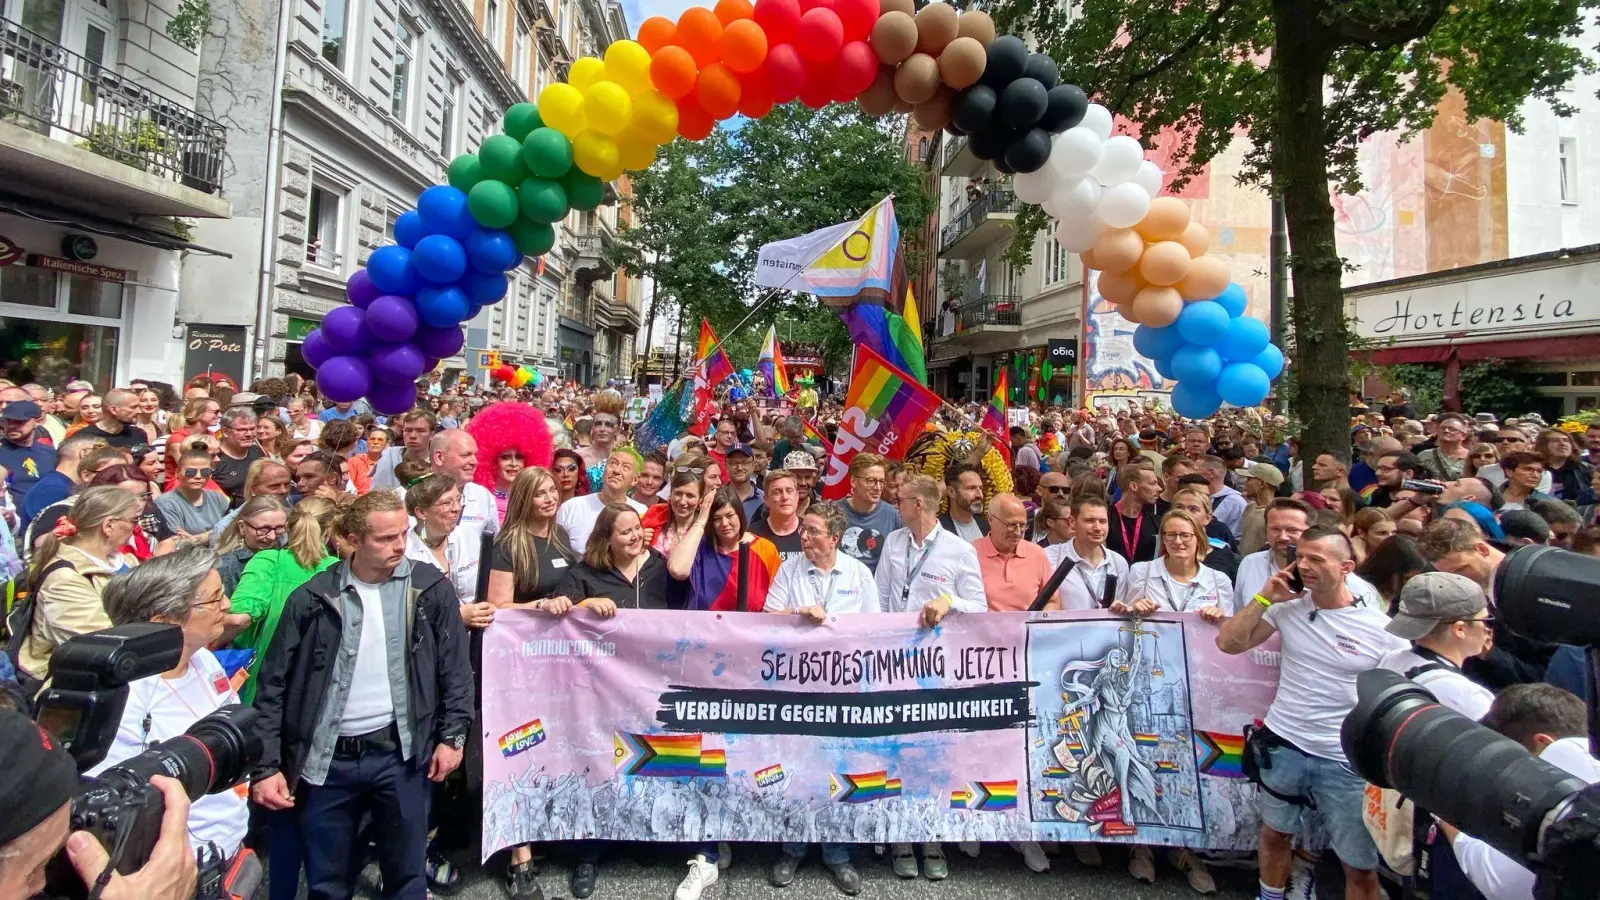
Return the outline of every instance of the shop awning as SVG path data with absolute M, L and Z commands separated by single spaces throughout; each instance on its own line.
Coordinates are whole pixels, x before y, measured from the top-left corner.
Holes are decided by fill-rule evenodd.
M 1371 361 L 1379 365 L 1444 363 L 1453 358 L 1462 363 L 1469 363 L 1492 359 L 1559 358 L 1600 356 L 1600 335 L 1572 336 L 1574 337 L 1483 341 L 1477 342 L 1384 348 L 1370 351 Z
M 62 227 L 75 229 L 164 249 L 186 251 L 232 259 L 231 253 L 184 241 L 162 231 L 130 223 L 119 222 L 79 211 L 71 210 L 38 200 L 21 198 L 14 195 L 0 194 L 0 213 L 10 214 Z

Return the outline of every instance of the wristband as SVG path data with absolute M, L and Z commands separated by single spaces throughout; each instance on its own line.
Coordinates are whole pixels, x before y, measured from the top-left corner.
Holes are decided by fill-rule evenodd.
M 1272 604 L 1270 600 L 1260 593 L 1256 593 L 1253 597 L 1254 602 L 1259 603 L 1264 608 L 1269 608 Z

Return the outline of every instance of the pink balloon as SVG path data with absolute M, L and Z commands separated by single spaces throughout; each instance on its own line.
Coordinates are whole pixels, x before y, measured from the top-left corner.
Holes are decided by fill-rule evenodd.
M 798 96 L 801 86 L 805 83 L 807 74 L 804 60 L 793 44 L 783 43 L 771 47 L 762 67 L 767 83 L 771 86 L 774 102 L 779 103 L 786 103 Z
M 865 41 L 858 40 L 845 45 L 838 58 L 834 74 L 838 97 L 844 102 L 854 99 L 871 86 L 877 74 L 879 63 L 877 55 Z
M 842 49 L 844 38 L 843 24 L 836 13 L 829 9 L 818 7 L 805 12 L 802 16 L 796 34 L 796 47 L 805 59 L 816 62 L 824 62 L 836 59 Z

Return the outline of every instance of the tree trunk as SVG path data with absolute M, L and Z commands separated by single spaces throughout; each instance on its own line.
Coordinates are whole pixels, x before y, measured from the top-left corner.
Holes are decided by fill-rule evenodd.
M 1348 397 L 1349 345 L 1341 283 L 1342 265 L 1337 249 L 1325 146 L 1325 77 L 1332 49 L 1329 39 L 1318 34 L 1318 8 L 1322 5 L 1312 0 L 1274 0 L 1275 39 L 1273 66 L 1278 97 L 1273 138 L 1273 188 L 1282 198 L 1289 232 L 1294 296 L 1291 319 L 1295 349 L 1294 359 L 1296 392 L 1292 406 L 1304 425 L 1300 437 L 1300 460 L 1312 460 L 1325 451 L 1348 463 L 1350 456 Z M 1310 464 L 1304 465 L 1309 488 Z

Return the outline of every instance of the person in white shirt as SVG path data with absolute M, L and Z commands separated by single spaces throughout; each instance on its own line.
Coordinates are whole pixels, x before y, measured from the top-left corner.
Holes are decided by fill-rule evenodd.
M 462 539 L 474 546 L 481 546 L 481 535 L 497 533 L 499 529 L 499 511 L 491 490 L 471 480 L 478 466 L 476 440 L 468 433 L 459 429 L 449 429 L 435 434 L 429 445 L 433 473 L 451 478 L 460 488 L 462 508 L 458 529 L 463 531 Z
M 1386 626 L 1389 633 L 1414 643 L 1411 647 L 1393 651 L 1380 660 L 1379 667 L 1398 672 L 1430 691 L 1442 704 L 1475 720 L 1481 719 L 1494 701 L 1494 691 L 1469 679 L 1460 669 L 1467 659 L 1484 654 L 1493 642 L 1486 594 L 1475 582 L 1465 576 L 1441 572 L 1428 572 L 1412 577 L 1402 588 L 1395 617 Z
M 101 599 L 114 626 L 143 622 L 178 625 L 183 631 L 183 645 L 178 664 L 167 672 L 132 682 L 114 741 L 104 760 L 86 773 L 92 776 L 127 760 L 164 741 L 180 736 L 200 719 L 223 706 L 240 702 L 224 670 L 206 646 L 220 638 L 230 606 L 217 570 L 215 552 L 203 545 L 188 545 L 172 553 L 156 557 L 108 581 Z M 237 852 L 248 830 L 249 815 L 244 795 L 228 789 L 193 800 L 188 817 L 188 836 L 195 851 L 212 845 L 227 859 Z
M 1228 469 L 1226 463 L 1219 457 L 1207 454 L 1198 461 L 1199 470 L 1207 480 L 1211 493 L 1213 505 L 1213 517 L 1228 528 L 1234 541 L 1238 540 L 1241 531 L 1242 519 L 1248 503 L 1242 494 L 1227 484 Z
M 1069 541 L 1047 547 L 1046 553 L 1053 570 L 1064 559 L 1071 559 L 1076 565 L 1062 582 L 1057 596 L 1062 609 L 1092 610 L 1101 608 L 1106 592 L 1107 577 L 1114 577 L 1119 585 L 1128 577 L 1129 565 L 1123 556 L 1104 547 L 1109 530 L 1109 506 L 1103 497 L 1090 495 L 1077 498 L 1072 503 L 1073 538 Z
M 1354 568 L 1354 551 L 1347 536 L 1333 528 L 1313 527 L 1300 534 L 1296 564 L 1304 590 L 1292 586 L 1293 569 L 1282 567 L 1223 624 L 1215 644 L 1225 653 L 1242 655 L 1277 634 L 1281 637 L 1279 686 L 1265 718 L 1264 733 L 1253 738 L 1246 752 L 1263 752 L 1259 770 L 1266 788 L 1257 798 L 1262 822 L 1258 838 L 1261 900 L 1284 900 L 1293 859 L 1293 844 L 1308 800 L 1322 816 L 1332 847 L 1344 867 L 1347 900 L 1379 900 L 1378 849 L 1362 820 L 1366 783 L 1349 768 L 1340 740 L 1340 725 L 1357 701 L 1356 677 L 1405 643 L 1386 630 L 1389 620 L 1379 606 L 1359 600 L 1344 580 Z
M 1133 564 L 1119 581 L 1116 600 L 1111 607 L 1112 611 L 1125 615 L 1148 616 L 1163 612 L 1197 612 L 1206 622 L 1214 624 L 1222 621 L 1231 612 L 1233 587 L 1226 575 L 1203 565 L 1202 561 L 1210 546 L 1205 542 L 1204 527 L 1188 511 L 1173 509 L 1160 519 L 1160 553 L 1153 561 Z
M 566 530 L 573 549 L 581 555 L 587 545 L 589 537 L 602 510 L 608 505 L 615 503 L 625 503 L 642 515 L 648 508 L 629 496 L 637 477 L 638 457 L 632 450 L 616 449 L 605 460 L 605 469 L 600 489 L 595 493 L 573 497 L 562 504 L 558 512 L 556 522 Z
M 1234 582 L 1234 610 L 1242 610 L 1276 572 L 1290 564 L 1289 555 L 1314 518 L 1314 510 L 1303 501 L 1290 498 L 1276 498 L 1269 505 L 1265 514 L 1268 548 L 1249 555 L 1240 561 Z M 1345 576 L 1345 586 L 1355 597 L 1368 605 L 1385 608 L 1377 589 L 1352 571 Z

